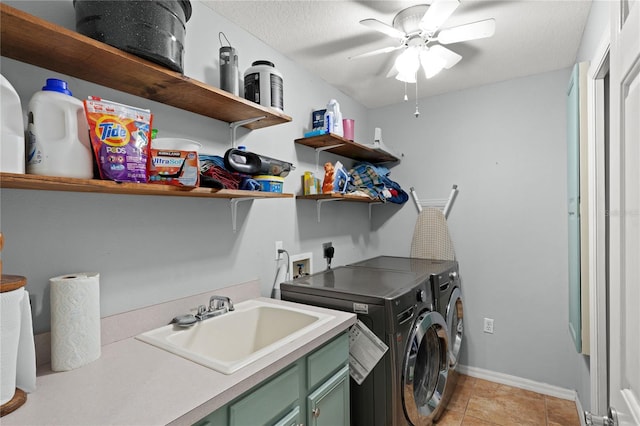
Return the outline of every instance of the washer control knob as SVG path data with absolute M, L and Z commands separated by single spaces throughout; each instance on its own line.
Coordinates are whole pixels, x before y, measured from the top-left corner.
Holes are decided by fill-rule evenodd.
M 416 298 L 418 302 L 424 302 L 426 299 L 426 293 L 423 289 L 419 289 L 416 293 Z
M 456 280 L 458 277 L 458 273 L 454 271 L 453 271 L 449 273 L 449 278 L 452 280 Z

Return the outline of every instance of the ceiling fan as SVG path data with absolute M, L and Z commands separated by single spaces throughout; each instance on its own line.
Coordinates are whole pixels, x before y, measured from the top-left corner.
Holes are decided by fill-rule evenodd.
M 442 70 L 451 68 L 461 60 L 462 56 L 443 46 L 454 43 L 491 37 L 495 32 L 495 19 L 489 19 L 449 28 L 441 28 L 460 4 L 460 0 L 434 0 L 430 5 L 423 4 L 409 7 L 399 12 L 394 18 L 391 26 L 373 18 L 361 20 L 360 24 L 399 40 L 399 46 L 387 47 L 353 56 L 351 59 L 371 56 L 403 49 L 402 53 L 397 57 L 393 67 L 386 76 L 389 77 L 396 74 L 396 79 L 409 83 L 415 83 L 417 72 L 421 64 L 426 78 L 431 78 Z

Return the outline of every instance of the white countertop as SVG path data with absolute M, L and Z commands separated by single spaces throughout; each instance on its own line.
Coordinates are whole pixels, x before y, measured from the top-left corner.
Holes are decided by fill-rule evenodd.
M 49 364 L 38 368 L 36 391 L 28 395 L 27 402 L 14 412 L 2 418 L 1 425 L 138 425 L 191 424 L 235 398 L 301 357 L 348 329 L 357 320 L 354 314 L 305 305 L 294 304 L 308 310 L 331 313 L 335 318 L 304 336 L 297 339 L 266 357 L 251 364 L 230 375 L 225 375 L 138 340 L 132 337 L 103 346 L 101 356 L 98 360 L 75 370 L 64 372 L 52 372 Z M 259 299 L 277 304 L 292 304 L 290 302 L 265 298 Z

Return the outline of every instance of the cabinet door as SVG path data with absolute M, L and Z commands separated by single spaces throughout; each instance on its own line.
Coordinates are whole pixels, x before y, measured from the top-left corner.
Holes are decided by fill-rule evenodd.
M 270 425 L 290 407 L 298 401 L 299 389 L 298 365 L 295 366 L 277 376 L 269 382 L 236 402 L 231 404 L 229 408 L 229 426 L 266 425 Z
M 300 413 L 300 407 L 296 407 L 287 414 L 287 415 L 280 420 L 273 425 L 275 426 L 298 426 L 301 424 Z
M 346 426 L 350 424 L 349 381 L 349 368 L 346 364 L 341 370 L 329 379 L 307 398 L 308 416 L 308 424 L 312 426 Z

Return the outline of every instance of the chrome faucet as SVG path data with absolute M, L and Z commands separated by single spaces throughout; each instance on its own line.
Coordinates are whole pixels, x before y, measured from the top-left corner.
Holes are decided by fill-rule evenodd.
M 230 298 L 223 296 L 217 296 L 215 295 L 210 297 L 209 306 L 202 305 L 198 306 L 197 315 L 196 313 L 195 318 L 199 321 L 209 318 L 221 315 L 230 311 L 234 310 L 233 304 Z
M 226 311 L 233 311 L 234 307 L 232 302 L 230 298 L 225 296 L 218 296 L 214 295 L 210 297 L 209 304 L 209 310 L 225 309 L 226 307 Z

